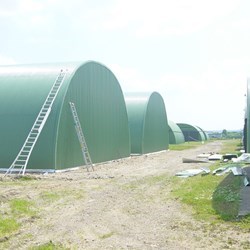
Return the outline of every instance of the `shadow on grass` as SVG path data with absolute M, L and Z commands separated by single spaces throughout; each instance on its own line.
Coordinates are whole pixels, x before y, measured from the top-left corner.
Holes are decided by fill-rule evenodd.
M 233 173 L 229 173 L 217 187 L 213 193 L 212 200 L 212 205 L 217 214 L 224 220 L 227 221 L 233 221 L 237 219 L 239 209 L 240 199 L 240 191 L 243 186 L 243 176 L 234 176 Z

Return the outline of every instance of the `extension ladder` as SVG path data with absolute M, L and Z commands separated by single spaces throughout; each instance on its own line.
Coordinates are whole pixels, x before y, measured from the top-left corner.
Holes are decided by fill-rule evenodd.
M 89 171 L 89 167 L 91 167 L 94 172 L 94 170 L 93 164 L 88 150 L 88 149 L 86 141 L 82 130 L 80 122 L 78 116 L 75 106 L 76 105 L 72 102 L 69 102 L 69 103 L 71 110 L 74 121 L 75 128 L 77 135 L 81 148 L 83 156 L 87 170 Z
M 61 70 L 54 83 L 36 119 L 23 145 L 21 149 L 13 162 L 5 174 L 6 175 L 12 172 L 14 168 L 18 169 L 20 174 L 24 175 L 30 157 L 33 149 L 44 126 L 51 111 L 51 108 L 62 84 L 65 78 L 66 72 L 68 70 Z

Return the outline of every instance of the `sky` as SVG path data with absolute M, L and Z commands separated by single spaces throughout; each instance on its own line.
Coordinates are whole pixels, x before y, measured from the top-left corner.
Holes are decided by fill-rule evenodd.
M 250 75 L 250 0 L 125 0 L 0 0 L 0 28 L 1 32 L 0 47 L 0 65 L 80 61 L 83 62 L 93 60 L 104 64 L 114 73 L 120 84 L 123 92 L 158 92 L 164 99 L 168 119 L 177 123 L 187 123 L 198 126 L 206 131 L 213 130 L 236 130 L 243 128 L 246 99 L 247 79 Z

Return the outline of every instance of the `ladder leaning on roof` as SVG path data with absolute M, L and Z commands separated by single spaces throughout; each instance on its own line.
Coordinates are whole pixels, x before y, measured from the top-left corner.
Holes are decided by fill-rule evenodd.
M 56 79 L 38 115 L 25 141 L 21 149 L 13 162 L 5 174 L 6 175 L 12 173 L 15 167 L 19 173 L 20 174 L 24 175 L 30 157 L 33 149 L 42 130 L 44 126 L 51 111 L 52 106 L 62 84 L 65 78 L 66 72 L 68 70 L 61 70 Z
M 77 135 L 81 148 L 83 156 L 86 166 L 86 167 L 89 172 L 89 167 L 91 167 L 94 172 L 94 169 L 93 165 L 88 149 L 86 141 L 82 130 L 80 122 L 78 116 L 75 106 L 76 105 L 72 102 L 69 102 L 69 103 L 71 110 L 74 121 L 75 128 Z

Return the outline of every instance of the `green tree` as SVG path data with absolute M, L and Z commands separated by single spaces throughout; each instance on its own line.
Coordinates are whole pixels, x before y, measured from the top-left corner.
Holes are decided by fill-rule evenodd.
M 222 134 L 223 139 L 224 138 L 227 138 L 228 133 L 226 129 L 223 129 Z

